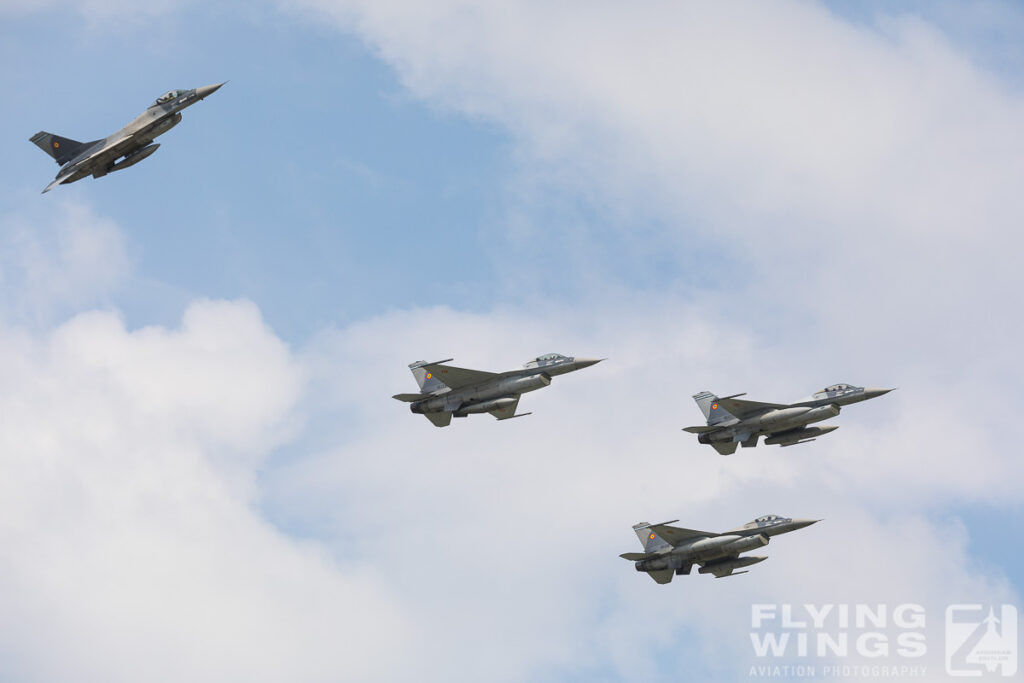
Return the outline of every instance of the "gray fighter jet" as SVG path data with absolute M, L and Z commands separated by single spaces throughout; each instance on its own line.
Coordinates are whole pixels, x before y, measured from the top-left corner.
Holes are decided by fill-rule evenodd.
M 744 447 L 755 447 L 761 434 L 766 435 L 765 444 L 787 446 L 806 443 L 835 430 L 839 426 L 806 427 L 807 425 L 829 419 L 838 415 L 842 406 L 874 398 L 889 393 L 892 389 L 865 388 L 846 384 L 835 384 L 797 402 L 789 404 L 766 403 L 739 399 L 743 393 L 721 398 L 705 391 L 693 396 L 707 419 L 707 425 L 686 427 L 684 431 L 697 434 L 699 443 L 712 445 L 722 456 L 734 453 L 739 443 Z
M 623 553 L 620 557 L 635 562 L 636 571 L 648 573 L 658 584 L 670 583 L 674 575 L 689 575 L 694 564 L 701 565 L 697 573 L 712 574 L 717 578 L 746 573 L 746 571 L 735 571 L 766 560 L 767 556 L 753 556 L 739 557 L 741 553 L 767 546 L 771 537 L 806 527 L 821 520 L 783 518 L 777 515 L 766 515 L 733 530 L 722 533 L 708 532 L 669 526 L 678 519 L 660 524 L 639 523 L 632 526 L 645 551 L 640 553 Z
M 395 399 L 410 403 L 412 413 L 423 414 L 438 428 L 450 425 L 452 417 L 466 417 L 471 414 L 489 413 L 499 420 L 525 416 L 531 413 L 515 414 L 521 394 L 549 386 L 553 376 L 575 371 L 599 363 L 601 359 L 574 358 L 552 353 L 540 356 L 526 363 L 522 368 L 500 373 L 473 370 L 444 365 L 452 359 L 432 363 L 417 361 L 409 366 L 420 388 L 420 393 L 393 395 Z
M 182 117 L 181 110 L 203 99 L 218 90 L 224 83 L 187 90 L 172 90 L 161 96 L 140 115 L 125 127 L 107 138 L 84 143 L 42 131 L 34 135 L 30 140 L 53 158 L 61 167 L 55 180 L 44 189 L 43 194 L 58 185 L 77 181 L 91 174 L 96 179 L 111 172 L 130 167 L 151 155 L 160 145 L 151 143 L 158 136 L 166 132 L 179 123 Z

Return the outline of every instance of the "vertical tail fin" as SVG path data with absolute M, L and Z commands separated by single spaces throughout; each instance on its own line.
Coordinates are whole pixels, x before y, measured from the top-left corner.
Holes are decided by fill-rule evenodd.
M 641 522 L 634 525 L 633 529 L 644 548 L 644 552 L 654 552 L 671 545 L 663 539 L 651 528 L 653 526 L 648 522 Z
M 74 158 L 83 150 L 100 141 L 93 141 L 84 143 L 49 133 L 44 131 L 40 131 L 29 139 L 32 142 L 49 155 L 60 165 L 64 164 Z
M 428 365 L 434 365 L 434 363 L 428 363 L 425 361 L 417 361 L 409 365 L 409 366 L 420 388 L 421 393 L 428 394 L 448 387 L 436 377 L 423 366 Z
M 710 392 L 705 391 L 692 396 L 702 411 L 706 419 L 709 426 L 718 424 L 725 421 L 736 419 L 733 415 L 723 408 L 719 403 L 719 398 Z

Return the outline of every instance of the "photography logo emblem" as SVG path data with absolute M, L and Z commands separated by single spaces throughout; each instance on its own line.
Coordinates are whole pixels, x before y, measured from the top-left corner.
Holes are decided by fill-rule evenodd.
M 989 606 L 977 604 L 960 604 L 947 606 L 945 623 L 946 629 L 945 656 L 946 672 L 953 676 L 969 676 L 998 675 L 1008 677 L 1016 675 L 1018 658 L 1017 651 L 1018 642 L 1017 633 L 1018 618 L 1016 609 L 1014 605 Z

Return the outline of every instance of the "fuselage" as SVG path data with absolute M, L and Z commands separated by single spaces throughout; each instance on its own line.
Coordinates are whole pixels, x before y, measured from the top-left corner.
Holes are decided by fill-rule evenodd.
M 694 537 L 673 547 L 665 547 L 654 557 L 648 557 L 635 562 L 635 569 L 640 572 L 660 571 L 669 569 L 689 571 L 688 567 L 694 564 L 708 565 L 708 571 L 741 568 L 763 561 L 766 557 L 737 557 L 741 553 L 767 546 L 771 537 L 804 528 L 818 520 L 785 518 L 777 515 L 766 515 L 743 526 L 720 534 Z
M 705 444 L 737 442 L 747 446 L 755 445 L 761 435 L 767 436 L 765 444 L 791 445 L 835 431 L 836 426 L 808 426 L 840 415 L 841 407 L 877 397 L 891 390 L 860 387 L 847 384 L 836 384 L 792 404 L 752 411 L 709 426 L 715 428 L 698 434 L 698 442 Z
M 123 128 L 104 139 L 93 142 L 62 166 L 56 177 L 60 184 L 74 182 L 87 176 L 100 177 L 112 171 L 128 167 L 147 157 L 155 150 L 156 146 L 146 149 L 155 138 L 167 132 L 181 121 L 181 111 L 216 91 L 222 84 L 194 89 L 169 91 Z
M 797 406 L 770 410 L 764 413 L 745 419 L 716 431 L 699 435 L 698 440 L 702 443 L 710 443 L 714 441 L 732 441 L 738 436 L 745 439 L 766 434 L 775 434 L 800 429 L 808 425 L 835 417 L 840 414 L 840 405 L 836 403 L 829 403 L 818 406 Z M 819 429 L 817 435 L 832 431 Z
M 487 403 L 494 399 L 499 399 L 533 391 L 551 385 L 551 373 L 540 371 L 520 376 L 504 377 L 477 385 L 449 391 L 428 399 L 414 403 L 410 407 L 413 413 L 444 412 L 459 412 L 460 408 Z M 487 412 L 483 410 L 475 410 L 471 412 Z
M 504 373 L 499 376 L 481 383 L 457 389 L 449 389 L 424 400 L 412 403 L 409 408 L 415 413 L 451 412 L 458 416 L 476 413 L 488 412 L 502 406 L 501 401 L 506 398 L 512 400 L 516 396 L 543 388 L 550 385 L 552 377 L 586 367 L 596 362 L 588 359 L 576 359 L 563 356 L 549 361 L 538 359 L 526 364 L 523 368 Z

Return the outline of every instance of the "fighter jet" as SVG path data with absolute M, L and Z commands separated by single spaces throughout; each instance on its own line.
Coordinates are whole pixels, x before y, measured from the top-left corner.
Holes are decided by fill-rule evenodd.
M 865 388 L 846 384 L 835 384 L 795 403 L 785 404 L 759 402 L 739 399 L 745 393 L 719 398 L 706 390 L 693 396 L 707 419 L 707 425 L 686 427 L 684 431 L 697 434 L 699 443 L 712 445 L 722 456 L 734 453 L 738 443 L 745 447 L 756 447 L 760 435 L 766 435 L 765 445 L 790 446 L 809 442 L 838 428 L 838 426 L 806 427 L 806 425 L 839 416 L 841 406 L 874 398 L 889 393 L 892 389 Z
M 740 553 L 765 547 L 773 536 L 804 528 L 821 520 L 783 518 L 777 515 L 766 515 L 733 530 L 722 533 L 708 532 L 669 526 L 677 520 L 660 524 L 638 523 L 632 527 L 645 550 L 640 553 L 622 553 L 620 557 L 635 562 L 636 571 L 646 572 L 659 584 L 670 583 L 674 575 L 689 575 L 694 564 L 700 564 L 699 574 L 713 574 L 716 578 L 747 573 L 747 571 L 734 571 L 765 561 L 767 556 L 752 556 L 740 557 Z
M 187 90 L 172 90 L 162 95 L 140 115 L 125 127 L 107 138 L 84 143 L 42 131 L 32 136 L 30 140 L 53 158 L 61 167 L 55 180 L 44 189 L 43 194 L 57 185 L 74 182 L 90 175 L 97 179 L 111 172 L 130 167 L 151 155 L 161 145 L 151 144 L 154 139 L 179 123 L 182 117 L 181 110 L 200 101 L 218 90 L 224 83 Z
M 452 417 L 466 417 L 471 414 L 489 413 L 499 420 L 525 416 L 532 413 L 515 414 L 521 394 L 549 386 L 553 376 L 575 371 L 593 365 L 604 359 L 574 358 L 552 353 L 534 358 L 519 369 L 498 373 L 467 369 L 446 365 L 451 359 L 432 363 L 417 361 L 409 366 L 420 388 L 420 393 L 393 395 L 397 400 L 411 403 L 410 408 L 413 413 L 424 414 L 437 428 L 450 425 Z

